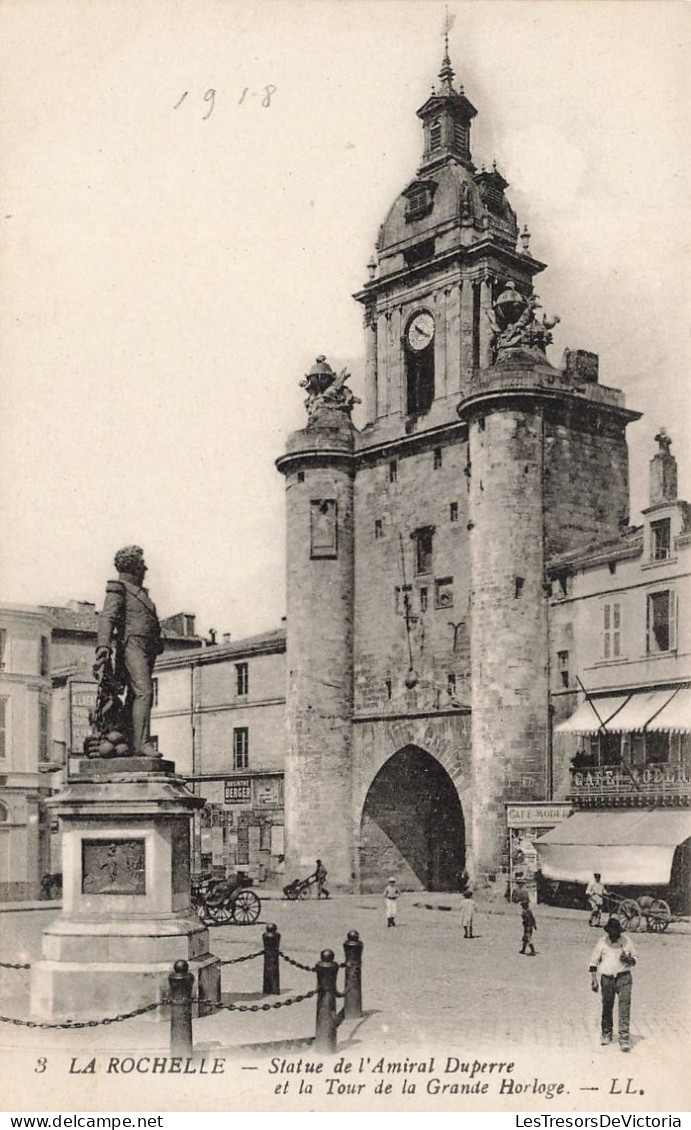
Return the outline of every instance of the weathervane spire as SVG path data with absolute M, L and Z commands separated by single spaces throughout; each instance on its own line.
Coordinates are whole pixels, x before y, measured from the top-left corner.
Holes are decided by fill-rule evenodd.
M 441 93 L 448 94 L 454 94 L 453 84 L 454 72 L 451 63 L 449 53 L 449 33 L 455 21 L 455 16 L 450 13 L 447 5 L 445 9 L 445 14 L 443 26 L 444 48 L 444 54 L 442 62 L 442 66 L 439 76 L 442 81 Z

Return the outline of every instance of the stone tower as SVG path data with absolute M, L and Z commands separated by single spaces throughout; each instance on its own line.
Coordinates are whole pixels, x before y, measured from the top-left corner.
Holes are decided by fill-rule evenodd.
M 354 432 L 349 413 L 354 399 L 345 385 L 345 373 L 339 379 L 321 356 L 301 384 L 308 389 L 308 427 L 291 435 L 286 452 L 277 465 L 286 478 L 287 499 L 287 731 L 285 779 L 286 874 L 304 874 L 320 857 L 327 863 L 330 881 L 337 889 L 349 889 L 352 882 L 352 838 L 350 822 L 353 637 L 353 456 Z
M 521 232 L 505 194 L 508 184 L 495 165 L 477 170 L 471 155 L 471 126 L 477 112 L 455 80 L 447 50 L 437 86 L 420 110 L 424 152 L 416 175 L 398 196 L 381 227 L 367 282 L 355 297 L 364 307 L 366 342 L 364 425 L 355 432 L 347 410 L 311 403 L 308 426 L 290 438 L 287 454 L 278 461 L 288 487 L 288 740 L 286 812 L 288 852 L 305 861 L 326 851 L 323 831 L 328 828 L 340 882 L 378 891 L 389 872 L 410 888 L 458 889 L 465 868 L 476 877 L 498 877 L 506 861 L 505 802 L 550 798 L 546 559 L 577 543 L 616 534 L 629 513 L 625 424 L 637 414 L 625 411 L 622 393 L 598 385 L 597 358 L 581 351 L 567 353 L 563 370 L 554 368 L 545 356 L 555 319 L 540 318 L 532 280 L 545 266 L 530 254 L 527 227 Z M 320 502 L 331 502 L 338 546 L 330 559 L 312 559 L 311 522 Z M 334 378 L 318 368 L 304 382 L 315 387 Z

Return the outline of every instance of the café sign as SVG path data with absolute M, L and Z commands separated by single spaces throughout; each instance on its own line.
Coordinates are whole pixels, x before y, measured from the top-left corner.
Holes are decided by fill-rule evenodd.
M 507 823 L 509 827 L 553 827 L 567 818 L 571 813 L 572 807 L 569 803 L 555 802 L 523 802 L 521 803 L 508 803 L 506 809 Z

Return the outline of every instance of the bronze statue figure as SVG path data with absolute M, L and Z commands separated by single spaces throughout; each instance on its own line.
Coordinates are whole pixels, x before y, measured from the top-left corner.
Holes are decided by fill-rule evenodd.
M 127 546 L 117 552 L 114 561 L 119 579 L 107 582 L 105 603 L 99 621 L 94 671 L 99 687 L 94 722 L 98 737 L 89 741 L 89 751 L 96 756 L 160 756 L 150 741 L 150 720 L 153 697 L 152 673 L 156 658 L 163 649 L 160 626 L 155 607 L 142 583 L 147 570 L 142 549 L 137 546 Z

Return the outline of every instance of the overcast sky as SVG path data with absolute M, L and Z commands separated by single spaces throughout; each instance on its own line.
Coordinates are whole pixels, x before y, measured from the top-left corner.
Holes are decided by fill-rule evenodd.
M 0 311 L 2 407 L 2 543 L 0 599 L 25 603 L 64 603 L 72 597 L 101 603 L 115 548 L 130 541 L 144 545 L 150 565 L 148 584 L 161 614 L 196 611 L 198 630 L 229 631 L 236 637 L 275 626 L 284 612 L 284 482 L 273 466 L 289 432 L 304 422 L 300 379 L 319 352 L 354 371 L 353 388 L 360 392 L 364 345 L 360 308 L 350 296 L 364 281 L 377 230 L 395 196 L 414 175 L 422 147 L 416 114 L 440 68 L 444 6 L 434 0 L 305 2 L 30 0 L 0 4 L 1 135 L 4 249 Z M 682 493 L 691 497 L 689 429 L 688 63 L 691 45 L 689 5 L 661 2 L 585 3 L 482 0 L 450 5 L 452 62 L 478 112 L 471 140 L 476 165 L 495 160 L 511 186 L 506 194 L 532 234 L 531 251 L 550 265 L 536 284 L 546 312 L 562 316 L 550 357 L 557 364 L 565 346 L 599 352 L 601 382 L 624 388 L 628 405 L 647 413 L 630 431 L 634 515 L 646 501 L 647 468 L 656 429 L 664 423 L 674 438 Z

